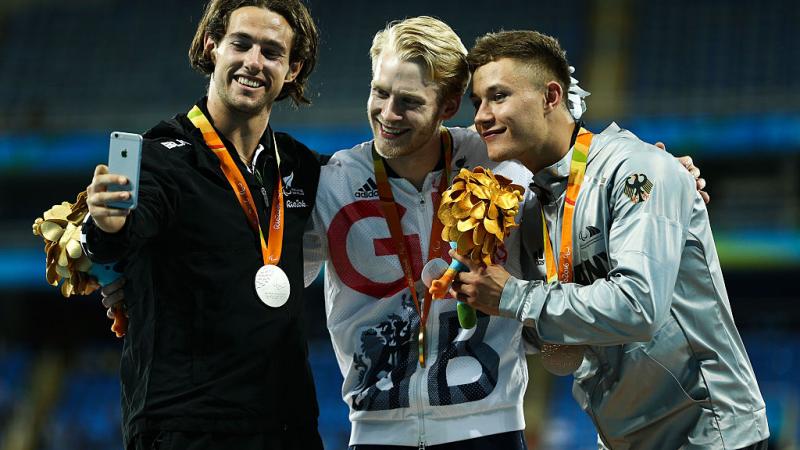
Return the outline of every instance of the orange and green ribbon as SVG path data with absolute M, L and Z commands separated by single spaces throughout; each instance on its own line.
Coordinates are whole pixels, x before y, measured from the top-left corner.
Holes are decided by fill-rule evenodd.
M 269 232 L 269 248 L 265 241 L 252 195 L 242 174 L 214 128 L 198 106 L 194 106 L 187 115 L 189 119 L 202 133 L 205 143 L 219 159 L 220 167 L 233 190 L 252 229 L 259 233 L 263 261 L 265 265 L 277 265 L 281 258 L 284 221 L 284 211 L 282 181 L 279 169 L 276 184 L 273 190 Z M 273 136 L 273 142 L 277 156 L 278 148 Z
M 591 142 L 593 137 L 592 133 L 581 127 L 576 140 L 571 161 L 562 222 L 562 231 L 558 259 L 554 256 L 542 205 L 541 213 L 542 219 L 542 229 L 548 284 L 557 281 L 566 283 L 573 282 L 573 258 L 572 235 L 574 210 L 576 202 L 585 174 Z M 558 260 L 558 269 L 556 266 L 555 261 Z

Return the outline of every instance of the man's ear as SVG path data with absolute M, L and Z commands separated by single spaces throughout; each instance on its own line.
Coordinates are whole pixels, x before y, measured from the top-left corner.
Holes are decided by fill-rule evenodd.
M 212 38 L 210 34 L 206 33 L 204 39 L 204 56 L 210 59 L 213 64 L 216 65 L 216 53 L 217 45 L 213 38 Z
M 445 98 L 442 104 L 442 109 L 440 115 L 440 120 L 444 121 L 452 118 L 457 112 L 460 106 L 461 100 L 461 96 L 452 95 L 446 98 Z
M 564 100 L 564 94 L 563 90 L 558 82 L 554 81 L 551 81 L 546 84 L 545 97 L 545 106 L 544 104 L 545 113 L 556 109 Z
M 299 61 L 290 63 L 289 69 L 285 77 L 284 82 L 293 82 L 296 78 L 303 67 L 303 63 Z

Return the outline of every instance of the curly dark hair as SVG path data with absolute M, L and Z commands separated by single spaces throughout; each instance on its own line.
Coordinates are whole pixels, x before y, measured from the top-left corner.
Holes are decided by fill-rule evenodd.
M 248 6 L 262 7 L 281 15 L 290 25 L 294 33 L 294 37 L 289 58 L 290 63 L 303 63 L 300 72 L 293 81 L 285 84 L 277 99 L 282 100 L 289 96 L 296 105 L 312 103 L 304 94 L 307 81 L 316 64 L 319 41 L 319 32 L 306 6 L 300 0 L 211 0 L 206 6 L 203 16 L 199 23 L 189 50 L 189 57 L 192 67 L 204 74 L 209 75 L 214 71 L 214 64 L 203 43 L 207 34 L 217 43 L 225 36 L 230 16 L 234 10 Z

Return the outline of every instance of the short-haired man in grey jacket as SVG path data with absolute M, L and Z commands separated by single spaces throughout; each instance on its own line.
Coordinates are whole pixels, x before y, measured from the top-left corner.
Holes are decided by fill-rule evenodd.
M 489 34 L 478 40 L 468 57 L 474 75 L 472 100 L 476 109 L 475 123 L 494 161 L 517 159 L 535 174 L 534 199 L 526 200 L 522 232 L 527 262 L 525 281 L 509 276 L 500 266 L 478 267 L 469 263 L 471 272 L 461 274 L 454 288 L 459 298 L 488 314 L 517 318 L 540 346 L 565 345 L 579 353 L 574 389 L 575 398 L 596 424 L 601 449 L 764 449 L 769 434 L 763 399 L 732 316 L 704 202 L 695 189 L 695 182 L 672 157 L 613 124 L 595 136 L 572 118 L 565 105 L 569 77 L 567 57 L 555 39 L 536 32 L 520 31 Z

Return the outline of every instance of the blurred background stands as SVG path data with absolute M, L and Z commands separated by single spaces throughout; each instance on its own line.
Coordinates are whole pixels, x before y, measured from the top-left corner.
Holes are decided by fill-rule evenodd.
M 691 154 L 709 181 L 713 201 L 708 207 L 732 305 L 767 404 L 774 449 L 798 448 L 800 344 L 797 280 L 800 269 L 800 163 L 800 41 L 794 34 L 800 19 L 800 3 L 790 0 L 660 0 L 645 2 L 622 0 L 505 1 L 498 4 L 456 0 L 388 2 L 308 0 L 321 31 L 320 59 L 309 88 L 315 106 L 298 110 L 285 104 L 276 108 L 270 123 L 277 129 L 288 131 L 318 151 L 331 152 L 371 138 L 365 116 L 370 77 L 369 49 L 373 35 L 390 20 L 425 14 L 439 17 L 455 28 L 468 48 L 481 33 L 505 29 L 536 29 L 559 37 L 583 87 L 592 92 L 585 121 L 597 132 L 613 120 L 650 142 L 663 141 L 673 154 Z M 204 93 L 208 81 L 188 67 L 187 51 L 203 7 L 201 1 L 43 0 L 4 0 L 0 5 L 0 450 L 121 449 L 118 368 L 120 341 L 113 339 L 97 297 L 65 299 L 45 283 L 42 244 L 29 233 L 32 220 L 53 204 L 69 200 L 86 187 L 95 164 L 106 159 L 108 134 L 113 130 L 142 132 L 160 120 L 185 110 Z M 532 380 L 525 398 L 530 448 L 570 450 L 597 448 L 591 423 L 571 399 L 570 378 L 547 378 L 532 356 Z M 307 293 L 311 358 L 320 404 L 320 428 L 327 448 L 345 448 L 349 434 L 346 405 L 341 401 L 341 378 L 325 327 L 320 280 Z M 466 98 L 452 125 L 469 125 L 474 111 Z

